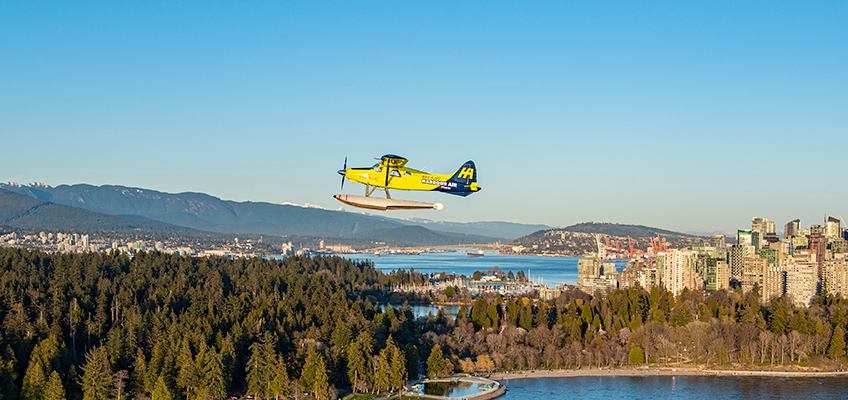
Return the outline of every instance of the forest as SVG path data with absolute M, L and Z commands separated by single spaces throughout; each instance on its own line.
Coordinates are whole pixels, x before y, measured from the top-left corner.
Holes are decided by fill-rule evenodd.
M 110 398 L 215 399 L 248 394 L 264 397 L 308 395 L 330 400 L 347 391 L 378 393 L 397 389 L 423 372 L 429 375 L 517 369 L 688 363 L 738 368 L 844 368 L 848 302 L 838 298 L 820 298 L 811 308 L 794 309 L 786 299 L 776 299 L 762 306 L 757 292 L 684 292 L 676 298 L 661 288 L 631 288 L 593 297 L 572 287 L 557 298 L 543 302 L 535 293 L 507 298 L 496 294 L 472 298 L 467 292 L 451 290 L 451 299 L 467 302 L 455 316 L 440 313 L 416 320 L 409 306 L 381 307 L 387 300 L 424 302 L 446 297 L 445 293 L 408 294 L 390 292 L 390 287 L 423 282 L 431 277 L 412 271 L 379 272 L 371 262 L 324 256 L 276 258 L 191 258 L 156 252 L 63 254 L 3 247 L 0 251 L 0 393 L 3 399 L 106 399 Z

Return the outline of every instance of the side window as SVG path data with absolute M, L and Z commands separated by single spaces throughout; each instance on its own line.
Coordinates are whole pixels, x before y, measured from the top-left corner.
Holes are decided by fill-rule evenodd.
M 389 175 L 395 177 L 399 177 L 401 176 L 399 171 L 395 170 L 393 170 L 389 172 Z
M 411 173 L 408 171 L 404 171 L 404 176 L 411 176 Z

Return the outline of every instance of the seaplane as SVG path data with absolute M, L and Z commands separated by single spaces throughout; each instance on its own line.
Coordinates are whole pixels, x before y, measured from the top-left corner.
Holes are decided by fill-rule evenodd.
M 343 190 L 345 180 L 365 184 L 365 196 L 338 194 L 332 197 L 344 204 L 360 208 L 384 211 L 391 210 L 432 209 L 441 210 L 444 206 L 440 203 L 430 203 L 393 199 L 388 190 L 420 191 L 436 191 L 465 197 L 482 189 L 477 182 L 477 172 L 473 161 L 466 161 L 454 174 L 433 174 L 406 167 L 407 159 L 393 154 L 388 154 L 381 157 L 378 163 L 371 167 L 357 168 L 347 168 L 347 157 L 345 160 L 343 169 L 337 172 L 342 176 L 341 189 Z M 371 196 L 377 189 L 384 191 L 385 198 Z

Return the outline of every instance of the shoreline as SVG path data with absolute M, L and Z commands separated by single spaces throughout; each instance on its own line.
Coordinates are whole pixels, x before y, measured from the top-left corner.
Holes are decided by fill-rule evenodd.
M 642 367 L 640 368 L 625 368 L 601 369 L 597 368 L 585 369 L 532 370 L 490 373 L 487 378 L 498 381 L 502 380 L 521 379 L 575 377 L 632 376 L 751 376 L 774 377 L 787 377 L 792 378 L 848 376 L 848 371 L 815 372 L 801 371 L 796 372 L 784 371 L 729 370 L 718 370 L 695 368 L 677 368 L 665 367 L 655 368 Z

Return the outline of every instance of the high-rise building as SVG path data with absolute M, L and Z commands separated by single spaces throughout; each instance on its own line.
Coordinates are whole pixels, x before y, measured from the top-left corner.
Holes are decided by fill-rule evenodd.
M 757 217 L 752 218 L 752 232 L 758 232 L 762 235 L 769 233 L 775 233 L 775 227 L 774 222 L 765 218 Z
M 824 236 L 829 239 L 836 239 L 841 237 L 841 221 L 833 217 L 828 217 L 825 223 L 824 232 Z
M 715 235 L 710 238 L 710 245 L 711 247 L 720 248 L 725 248 L 726 246 L 726 239 L 724 235 Z
M 743 257 L 743 273 L 741 279 L 743 293 L 747 293 L 753 291 L 755 287 L 759 288 L 761 296 L 764 283 L 763 281 L 763 277 L 769 261 L 766 259 L 754 256 L 756 257 Z
M 832 295 L 841 295 L 843 298 L 848 296 L 848 259 L 846 259 L 844 254 L 839 254 L 834 259 L 823 262 L 823 281 L 824 293 Z
M 730 269 L 726 261 L 719 259 L 706 259 L 706 272 L 705 276 L 706 286 L 705 288 L 707 292 L 711 292 L 730 288 Z
M 582 286 L 586 285 L 589 279 L 599 277 L 600 275 L 601 262 L 594 257 L 587 256 L 578 260 L 578 285 Z
M 730 247 L 729 263 L 731 278 L 741 279 L 743 272 L 743 259 L 747 257 L 753 257 L 755 254 L 755 247 L 749 244 L 737 244 Z
M 664 270 L 662 278 L 664 287 L 676 296 L 685 288 L 692 290 L 697 290 L 702 282 L 695 271 L 697 263 L 698 254 L 694 251 L 683 251 L 674 249 L 667 253 L 663 253 L 657 256 L 659 266 L 661 257 Z
M 769 264 L 765 269 L 763 275 L 763 287 L 761 295 L 761 300 L 765 303 L 769 302 L 772 298 L 782 296 L 785 294 L 786 282 L 786 275 L 784 267 Z
M 800 219 L 796 219 L 789 222 L 785 225 L 784 232 L 784 238 L 789 239 L 795 236 L 798 236 L 800 227 Z
M 813 261 L 801 261 L 791 258 L 787 261 L 786 272 L 786 293 L 792 296 L 794 305 L 800 307 L 808 306 L 815 296 L 818 282 L 818 264 Z
M 753 245 L 753 240 L 752 233 L 754 232 L 747 230 L 743 230 L 739 229 L 737 232 L 737 244 L 742 245 Z

